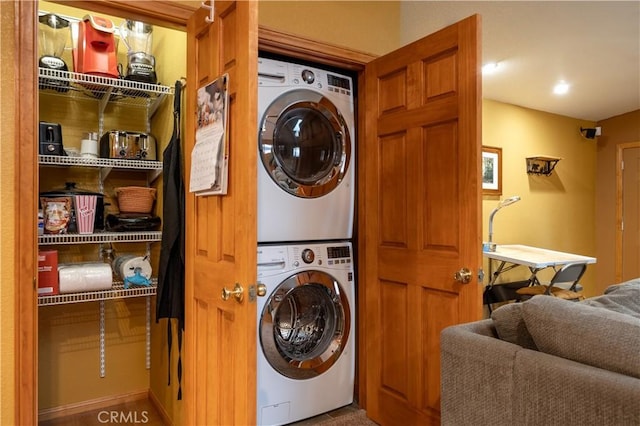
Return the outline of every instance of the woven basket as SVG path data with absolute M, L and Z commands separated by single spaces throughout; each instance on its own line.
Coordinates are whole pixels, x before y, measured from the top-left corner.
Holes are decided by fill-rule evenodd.
M 125 213 L 149 213 L 151 212 L 156 195 L 156 189 L 154 188 L 132 186 L 128 187 L 123 187 L 115 188 L 115 193 L 117 197 L 120 212 Z

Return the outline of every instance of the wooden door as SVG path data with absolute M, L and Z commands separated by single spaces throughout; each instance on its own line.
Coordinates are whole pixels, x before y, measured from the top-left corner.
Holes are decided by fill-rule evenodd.
M 197 89 L 225 73 L 229 73 L 229 124 L 228 128 L 229 172 L 227 195 L 195 197 L 192 193 L 187 193 L 186 208 L 185 373 L 185 425 L 248 425 L 256 422 L 256 304 L 247 294 L 248 286 L 255 286 L 257 277 L 256 183 L 257 159 L 256 139 L 257 129 L 257 2 L 216 2 L 214 23 L 205 22 L 208 11 L 200 8 L 189 20 L 187 27 L 187 46 L 188 70 L 185 151 L 187 189 L 191 162 L 190 154 L 195 141 Z M 221 294 L 223 287 L 232 290 L 237 282 L 244 288 L 244 300 L 238 303 L 233 297 L 223 302 Z
M 623 143 L 618 146 L 618 193 L 617 208 L 619 217 L 618 236 L 619 241 L 617 265 L 617 282 L 626 281 L 640 276 L 640 146 L 640 142 Z
M 364 142 L 360 145 L 363 170 L 361 182 L 362 209 L 360 216 L 364 253 L 360 267 L 364 284 L 359 287 L 364 301 L 363 347 L 359 351 L 365 358 L 366 407 L 370 418 L 383 425 L 414 425 L 439 424 L 440 390 L 439 334 L 444 327 L 481 318 L 481 288 L 477 275 L 481 263 L 480 165 L 481 135 L 480 18 L 473 16 L 367 64 L 365 72 L 365 103 Z M 465 267 L 471 270 L 471 281 L 465 284 L 454 280 L 454 273 Z

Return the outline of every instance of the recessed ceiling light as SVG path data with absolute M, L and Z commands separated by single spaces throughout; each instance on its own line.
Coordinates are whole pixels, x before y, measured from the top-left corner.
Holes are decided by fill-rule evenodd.
M 483 65 L 482 69 L 482 73 L 485 74 L 491 74 L 495 73 L 498 69 L 499 67 L 499 63 L 493 62 L 491 62 L 484 65 Z
M 569 84 L 562 80 L 555 85 L 553 89 L 553 93 L 559 95 L 564 95 L 564 94 L 568 93 L 570 87 Z

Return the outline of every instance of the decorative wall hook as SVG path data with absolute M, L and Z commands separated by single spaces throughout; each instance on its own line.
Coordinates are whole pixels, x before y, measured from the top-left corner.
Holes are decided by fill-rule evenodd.
M 204 8 L 209 10 L 209 16 L 205 17 L 205 21 L 208 23 L 213 23 L 214 21 L 214 0 L 209 0 L 211 4 L 212 5 L 207 5 L 203 0 L 200 5 Z
M 551 175 L 556 165 L 562 158 L 546 156 L 537 156 L 533 157 L 526 157 L 527 173 L 530 174 L 544 175 L 548 176 Z

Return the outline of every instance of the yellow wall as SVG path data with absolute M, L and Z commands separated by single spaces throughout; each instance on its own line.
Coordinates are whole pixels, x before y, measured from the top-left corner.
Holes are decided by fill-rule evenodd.
M 331 44 L 347 47 L 364 52 L 380 55 L 399 47 L 400 27 L 400 2 L 394 1 L 260 1 L 259 6 L 259 24 L 266 27 L 276 29 Z
M 0 288 L 0 425 L 14 425 L 15 389 L 14 377 L 15 365 L 14 349 L 15 333 L 15 311 L 14 272 L 15 217 L 14 186 L 16 169 L 15 164 L 15 145 L 10 142 L 16 139 L 12 125 L 3 125 L 15 122 L 14 100 L 16 95 L 15 88 L 15 67 L 8 65 L 15 63 L 14 24 L 14 2 L 0 1 L 0 47 L 0 61 L 3 65 L 3 74 L 0 80 L 0 118 L 2 133 L 0 147 L 0 158 L 2 162 L 0 169 L 0 205 L 0 215 L 3 219 L 0 223 L 0 282 L 4 283 Z
M 579 134 L 579 128 L 593 126 L 593 123 L 484 99 L 483 104 L 483 145 L 502 147 L 503 180 L 502 184 L 503 198 L 518 194 L 522 200 L 502 209 L 494 216 L 493 231 L 493 241 L 499 244 L 522 244 L 596 257 L 595 227 L 596 143 L 585 139 Z M 550 176 L 526 174 L 526 157 L 544 155 L 562 158 Z M 602 293 L 595 280 L 596 264 L 588 268 L 582 281 L 587 296 Z M 483 236 L 487 240 L 489 214 L 497 206 L 499 198 L 494 196 L 483 196 Z M 523 279 L 529 277 L 524 268 L 513 270 L 512 279 Z M 550 271 L 544 271 L 540 276 L 545 279 L 550 279 Z

